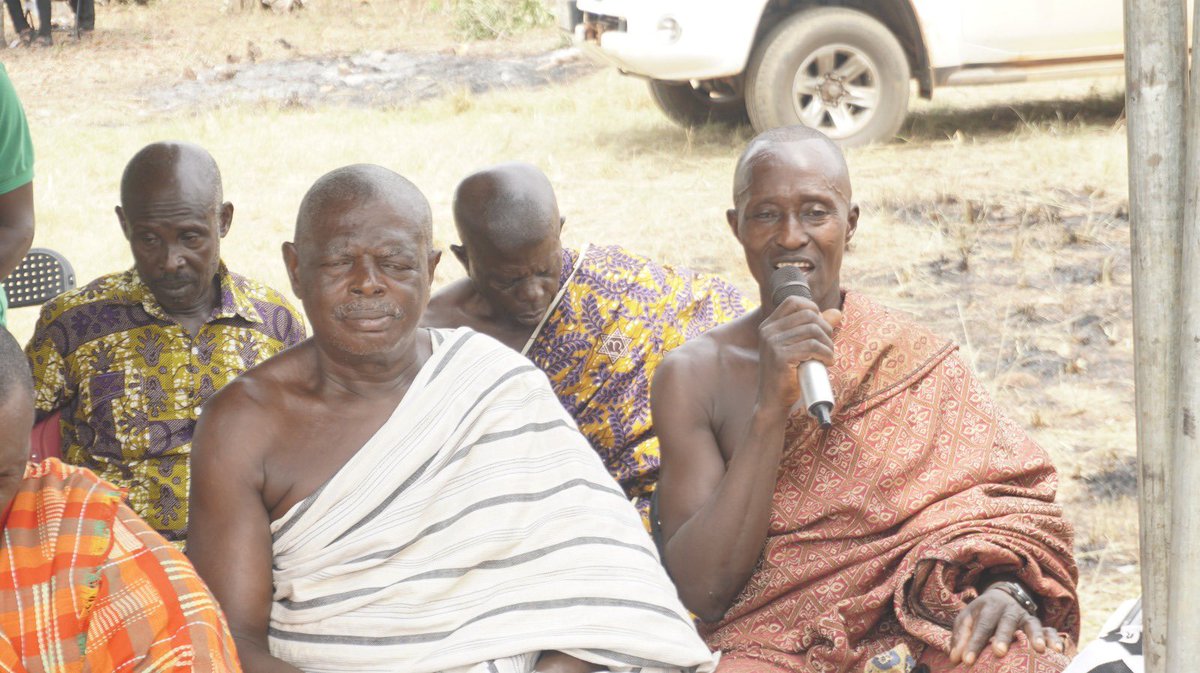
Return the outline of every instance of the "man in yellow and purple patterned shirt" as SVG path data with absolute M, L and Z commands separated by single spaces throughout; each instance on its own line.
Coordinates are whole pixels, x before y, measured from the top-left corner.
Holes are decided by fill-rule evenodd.
M 181 548 L 186 538 L 192 433 L 203 401 L 239 374 L 305 338 L 304 324 L 295 309 L 276 291 L 229 271 L 220 260 L 220 240 L 229 231 L 234 207 L 223 200 L 220 173 L 213 158 L 201 147 L 180 143 L 155 143 L 138 152 L 125 169 L 117 215 L 136 262 L 133 269 L 104 276 L 45 304 L 27 352 L 34 373 L 38 419 L 61 409 L 62 450 L 65 461 L 90 468 L 104 479 L 127 490 L 130 506 L 163 536 Z

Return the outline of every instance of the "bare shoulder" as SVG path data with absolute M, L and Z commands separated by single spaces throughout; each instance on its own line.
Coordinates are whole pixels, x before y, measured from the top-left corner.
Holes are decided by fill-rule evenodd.
M 752 345 L 758 322 L 754 311 L 726 323 L 721 324 L 686 342 L 666 355 L 661 366 L 676 369 L 686 369 L 699 373 L 717 372 L 723 369 L 730 359 L 736 357 Z
M 461 316 L 463 303 L 471 292 L 470 280 L 466 279 L 460 279 L 449 284 L 432 295 L 422 316 L 421 324 L 430 327 L 456 327 L 464 324 Z
M 753 329 L 753 324 L 743 317 L 718 326 L 686 342 L 666 355 L 656 371 L 651 391 L 653 404 L 676 406 L 683 402 L 694 408 L 711 410 L 728 373 L 730 362 L 735 359 L 744 339 L 741 335 L 747 328 Z
M 268 445 L 275 432 L 286 420 L 286 410 L 290 401 L 308 387 L 310 378 L 303 375 L 313 357 L 313 343 L 306 341 L 250 369 L 223 387 L 205 402 L 197 428 L 194 450 L 199 454 L 228 451 L 253 452 L 255 447 Z

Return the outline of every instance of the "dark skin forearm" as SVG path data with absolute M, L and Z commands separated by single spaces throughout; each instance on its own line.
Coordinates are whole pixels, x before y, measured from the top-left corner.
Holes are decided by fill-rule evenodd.
M 262 413 L 247 412 L 253 423 L 237 414 L 247 408 L 248 400 L 231 384 L 209 400 L 194 433 L 191 458 L 192 475 L 188 557 L 223 609 L 244 671 L 248 673 L 301 673 L 300 669 L 270 655 L 268 631 L 272 597 L 272 557 L 269 515 L 261 496 L 265 473 L 262 447 L 253 433 L 262 428 Z M 274 427 L 268 424 L 265 436 L 273 436 Z M 232 402 L 223 401 L 232 395 Z
M 243 671 L 247 673 L 303 673 L 301 670 L 284 661 L 270 655 L 269 650 L 263 645 L 254 640 L 235 636 L 234 637 Z
M 0 279 L 6 278 L 19 264 L 31 246 L 34 235 L 35 222 L 33 204 L 33 191 L 32 182 L 0 195 Z
M 720 620 L 754 572 L 768 536 L 771 509 L 791 406 L 802 396 L 795 371 L 804 361 L 819 360 L 828 366 L 833 360 L 832 326 L 811 301 L 792 296 L 780 304 L 757 327 L 757 390 L 754 406 L 738 421 L 745 424 L 739 433 L 733 425 L 728 451 L 721 451 L 713 416 L 714 400 L 696 406 L 694 390 L 720 383 L 721 374 L 718 370 L 664 365 L 656 375 L 652 406 L 663 455 L 659 489 L 665 545 L 663 555 L 685 605 L 706 622 Z M 835 321 L 840 314 L 830 313 L 829 318 Z
M 755 411 L 719 485 L 696 513 L 675 531 L 665 545 L 664 556 L 667 567 L 680 590 L 680 596 L 686 606 L 706 622 L 720 619 L 751 576 L 766 541 L 775 482 L 784 442 L 784 434 L 788 410 L 775 405 L 759 404 Z

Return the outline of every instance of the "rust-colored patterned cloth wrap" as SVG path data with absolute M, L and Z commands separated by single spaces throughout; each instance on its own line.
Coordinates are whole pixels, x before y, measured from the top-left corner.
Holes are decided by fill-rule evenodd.
M 1073 530 L 1054 501 L 1058 478 L 1049 458 L 1012 420 L 1004 416 L 949 342 L 852 290 L 844 295 L 843 320 L 834 333 L 836 360 L 829 373 L 838 404 L 832 429 L 825 431 L 800 411 L 789 420 L 765 549 L 756 570 L 722 622 L 704 628 L 708 644 L 723 651 L 719 673 L 862 672 L 871 658 L 905 645 L 916 663 L 935 671 L 949 670 L 950 627 L 959 610 L 977 595 L 975 585 L 986 572 L 1014 574 L 1037 595 L 1042 622 L 1078 639 L 1077 571 L 1072 554 Z M 1020 635 L 1007 655 L 997 659 L 988 646 L 970 671 L 1061 671 L 1068 659 L 1059 653 L 1036 654 Z
M 3 537 L 0 546 L 0 671 L 19 673 L 71 673 L 117 671 L 240 673 L 235 647 L 219 607 L 186 558 L 122 502 L 122 492 L 87 470 L 51 459 L 29 466 L 3 521 Z

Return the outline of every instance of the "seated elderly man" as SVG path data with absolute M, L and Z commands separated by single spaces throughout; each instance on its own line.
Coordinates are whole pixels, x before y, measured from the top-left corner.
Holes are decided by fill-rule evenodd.
M 357 165 L 336 170 L 319 179 L 301 202 L 293 243 L 284 244 L 284 256 L 293 287 L 312 325 L 314 337 L 246 373 L 210 399 L 198 426 L 194 453 L 193 520 L 188 552 L 226 610 L 246 671 L 560 672 L 641 669 L 647 671 L 712 670 L 711 657 L 682 606 L 637 515 L 555 397 L 543 374 L 513 350 L 468 328 L 448 331 L 418 328 L 440 252 L 432 247 L 431 214 L 426 198 L 406 179 L 381 167 Z
M 525 355 L 549 376 L 556 394 L 648 523 L 649 498 L 658 479 L 659 451 L 650 416 L 649 391 L 653 373 L 664 354 L 689 339 L 744 312 L 748 305 L 734 286 L 717 277 L 654 262 L 614 246 L 564 249 L 559 238 L 562 225 L 555 194 L 546 176 L 533 165 L 517 163 L 492 167 L 465 178 L 454 196 L 454 216 L 461 243 L 450 247 L 469 275 L 434 295 L 424 319 L 426 325 L 446 328 L 466 326 L 493 337 Z
M 840 270 L 844 248 L 856 231 L 860 211 L 852 202 L 848 171 L 838 147 L 816 131 L 794 126 L 767 132 L 752 140 L 737 165 L 729 222 L 760 289 L 762 307 L 679 348 L 666 358 L 654 383 L 652 405 L 664 456 L 657 505 L 666 563 L 686 605 L 704 620 L 707 642 L 722 652 L 720 673 L 892 670 L 948 671 L 966 663 L 975 671 L 1056 671 L 1066 666 L 1060 631 L 1077 636 L 1078 620 L 1071 528 L 1055 504 L 1056 474 L 1049 457 L 997 408 L 950 342 L 857 292 L 841 289 Z M 809 360 L 824 363 L 835 399 L 831 427 L 825 428 L 795 405 L 801 397 L 797 368 Z M 776 273 L 806 276 L 812 299 L 772 292 Z
M 134 269 L 104 276 L 45 305 L 27 352 L 34 374 L 39 419 L 61 408 L 62 454 L 67 462 L 87 466 L 107 480 L 127 490 L 131 506 L 167 539 L 182 547 L 187 531 L 190 447 L 195 424 L 203 401 L 240 373 L 305 338 L 300 316 L 278 292 L 227 270 L 220 258 L 220 242 L 230 229 L 234 206 L 222 200 L 221 176 L 214 159 L 201 147 L 180 143 L 155 143 L 137 152 L 124 171 L 116 214 L 135 261 Z
M 52 458 L 39 465 L 28 463 L 30 429 L 34 421 L 33 390 L 28 364 L 18 343 L 7 330 L 0 328 L 0 513 L 0 667 L 6 671 L 163 671 L 240 672 L 232 639 L 217 604 L 186 559 L 124 504 L 120 492 L 85 469 L 65 465 Z

